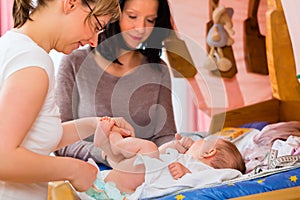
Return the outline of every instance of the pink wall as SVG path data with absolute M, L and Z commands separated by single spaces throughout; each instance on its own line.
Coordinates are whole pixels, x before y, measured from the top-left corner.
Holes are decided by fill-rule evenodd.
M 13 21 L 11 11 L 12 13 L 12 7 L 13 1 L 11 0 L 1 0 L 0 3 L 0 36 L 4 34 L 5 32 L 13 27 Z

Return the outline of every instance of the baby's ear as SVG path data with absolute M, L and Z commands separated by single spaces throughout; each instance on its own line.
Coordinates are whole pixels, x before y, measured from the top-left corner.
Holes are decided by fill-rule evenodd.
M 211 148 L 209 151 L 205 152 L 202 154 L 203 158 L 209 158 L 215 155 L 217 151 L 215 148 Z

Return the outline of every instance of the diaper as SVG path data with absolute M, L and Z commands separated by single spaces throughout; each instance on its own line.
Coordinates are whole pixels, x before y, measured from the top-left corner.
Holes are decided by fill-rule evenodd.
M 106 184 L 103 180 L 97 178 L 94 184 L 97 188 L 98 189 L 102 191 L 100 193 L 92 188 L 91 188 L 87 191 L 85 193 L 92 198 L 96 200 L 109 200 L 107 199 L 116 200 L 123 200 L 125 199 L 130 195 L 126 193 L 121 193 L 118 188 L 117 188 L 115 183 L 111 182 L 107 182 Z
M 109 170 L 102 171 L 98 170 L 97 177 L 94 183 L 94 186 L 98 189 L 91 188 L 85 192 L 78 192 L 78 196 L 79 196 L 81 200 L 123 200 L 127 199 L 130 194 L 126 193 L 121 193 L 118 188 L 117 188 L 115 183 L 111 182 L 109 182 L 105 183 L 104 180 Z M 88 159 L 88 162 L 96 166 L 98 166 L 96 164 L 92 159 Z

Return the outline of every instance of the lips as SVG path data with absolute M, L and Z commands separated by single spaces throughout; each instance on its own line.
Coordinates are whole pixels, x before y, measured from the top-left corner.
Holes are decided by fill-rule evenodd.
M 130 35 L 131 38 L 136 41 L 141 41 L 142 39 L 142 37 L 138 36 L 136 36 Z

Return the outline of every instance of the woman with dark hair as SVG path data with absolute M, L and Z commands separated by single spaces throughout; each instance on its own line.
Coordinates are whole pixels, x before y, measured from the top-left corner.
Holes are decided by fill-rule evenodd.
M 172 29 L 170 18 L 170 12 L 167 0 L 156 0 L 160 3 L 157 12 L 157 16 L 154 22 L 155 22 L 154 29 L 149 29 L 149 33 L 151 30 L 151 35 L 143 41 L 141 43 L 139 47 L 138 45 L 138 50 L 146 57 L 149 62 L 159 63 L 161 61 L 160 57 L 162 52 L 162 42 L 170 33 Z M 124 34 L 121 34 L 120 25 L 124 21 L 121 17 L 121 20 L 107 25 L 108 26 L 105 33 L 99 35 L 98 40 L 99 38 L 98 44 L 99 42 L 98 50 L 101 55 L 107 59 L 113 61 L 118 57 L 118 51 L 121 49 L 132 50 L 137 48 L 136 46 L 130 47 L 124 40 Z M 122 12 L 126 1 L 127 0 L 119 0 Z M 136 20 L 133 18 L 136 16 L 126 16 L 126 13 L 124 13 L 124 18 L 128 17 L 131 18 L 128 22 Z M 110 38 L 114 36 L 114 39 L 110 39 L 109 42 L 103 43 L 107 38 Z M 124 32 L 128 30 L 121 30 Z M 146 5 L 144 5 L 144 6 L 146 10 Z M 148 19 L 151 24 L 151 20 Z
M 173 139 L 176 132 L 171 95 L 171 80 L 169 70 L 166 64 L 160 57 L 162 53 L 163 40 L 168 37 L 172 29 L 168 0 L 120 0 L 121 15 L 119 20 L 106 26 L 106 31 L 98 36 L 98 45 L 94 50 L 90 47 L 77 50 L 62 59 L 57 78 L 57 94 L 62 120 L 66 121 L 89 116 L 99 116 L 122 117 L 134 127 L 136 137 L 150 140 L 159 146 Z M 74 157 L 85 160 L 91 157 L 98 163 L 108 164 L 102 155 L 101 150 L 93 145 L 93 136 L 66 147 L 56 152 L 56 155 Z

